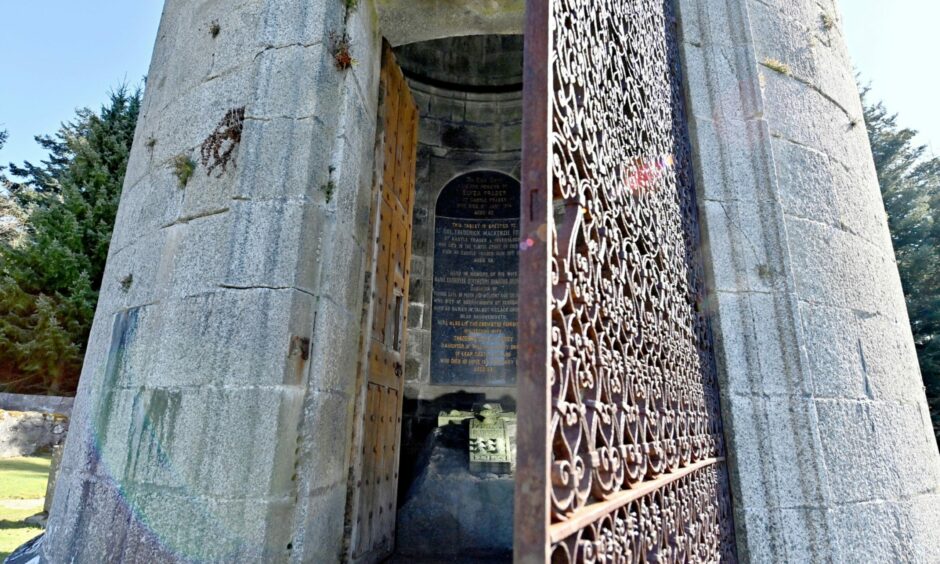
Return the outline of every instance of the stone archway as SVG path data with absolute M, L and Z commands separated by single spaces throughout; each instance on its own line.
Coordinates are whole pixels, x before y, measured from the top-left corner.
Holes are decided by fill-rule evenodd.
M 347 493 L 365 266 L 371 242 L 368 231 L 382 33 L 396 45 L 472 33 L 521 33 L 523 0 L 258 0 L 247 2 L 167 0 L 137 131 L 43 550 L 47 561 L 88 563 L 138 561 L 339 562 Z M 937 560 L 940 467 L 873 167 L 850 63 L 837 26 L 820 26 L 821 16 L 838 21 L 836 2 L 801 2 L 799 11 L 768 2 L 687 0 L 680 3 L 680 50 L 690 81 L 687 92 L 702 216 L 707 227 L 705 257 L 719 358 L 740 557 L 756 560 Z M 169 165 L 179 156 L 194 158 L 227 115 L 242 115 L 236 166 L 209 175 L 202 166 L 182 190 Z M 337 67 L 337 48 L 351 46 L 357 65 Z M 776 72 L 761 61 L 795 59 L 789 74 Z M 549 524 L 544 503 L 531 517 Z M 541 532 L 527 541 L 538 551 L 545 539 Z

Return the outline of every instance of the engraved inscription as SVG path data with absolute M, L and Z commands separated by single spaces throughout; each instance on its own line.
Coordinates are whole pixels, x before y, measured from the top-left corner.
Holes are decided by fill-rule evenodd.
M 518 255 L 520 200 L 520 183 L 510 176 L 497 172 L 479 171 L 462 175 L 449 183 L 440 194 L 436 207 L 432 323 L 431 381 L 435 384 L 480 386 L 511 386 L 515 384 L 517 345 Z

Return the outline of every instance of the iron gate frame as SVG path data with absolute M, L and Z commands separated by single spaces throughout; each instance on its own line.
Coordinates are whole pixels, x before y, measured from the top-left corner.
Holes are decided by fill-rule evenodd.
M 679 487 L 695 487 L 700 472 L 706 476 L 706 494 L 713 495 L 714 511 L 720 533 L 712 553 L 726 562 L 736 562 L 731 511 L 731 496 L 719 413 L 713 413 L 717 418 L 717 434 L 711 456 L 702 457 L 678 468 L 628 486 L 581 507 L 569 515 L 559 517 L 552 498 L 553 430 L 552 364 L 553 292 L 553 254 L 555 174 L 553 170 L 554 71 L 554 36 L 553 7 L 560 2 L 581 2 L 602 10 L 603 1 L 579 0 L 526 0 L 524 93 L 520 286 L 519 320 L 518 389 L 518 455 L 515 500 L 515 561 L 526 564 L 552 561 L 555 549 L 564 540 L 606 519 L 615 520 L 619 513 L 658 495 L 664 507 L 668 496 L 680 496 Z M 663 5 L 670 87 L 682 90 L 682 71 L 678 53 L 678 29 L 672 0 L 631 0 L 631 4 Z M 676 187 L 691 192 L 693 218 L 682 218 L 699 228 L 695 214 L 695 191 L 688 126 L 685 117 L 684 98 L 674 96 L 672 110 L 678 113 L 686 159 L 676 164 L 686 185 Z M 717 396 L 716 369 L 707 318 L 705 324 L 706 343 L 701 343 L 711 357 L 711 365 L 704 368 Z M 679 548 L 660 555 L 665 561 L 693 559 Z M 645 561 L 643 554 L 633 554 L 628 561 Z M 692 286 L 689 290 L 704 295 L 704 287 Z M 701 254 L 696 252 L 697 267 L 702 268 Z

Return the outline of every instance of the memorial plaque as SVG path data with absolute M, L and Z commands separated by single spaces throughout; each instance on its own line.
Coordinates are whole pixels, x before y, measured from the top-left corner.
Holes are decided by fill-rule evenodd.
M 436 206 L 432 319 L 432 339 L 431 380 L 433 384 L 477 386 L 514 386 L 516 381 L 519 223 L 520 217 L 520 182 L 509 176 L 498 172 L 480 171 L 465 174 L 451 181 L 441 192 Z

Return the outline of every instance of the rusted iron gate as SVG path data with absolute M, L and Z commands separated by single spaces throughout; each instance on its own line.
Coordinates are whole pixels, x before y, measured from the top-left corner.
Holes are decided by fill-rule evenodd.
M 523 205 L 520 320 L 519 439 L 516 505 L 516 562 L 710 562 L 735 560 L 731 507 L 711 338 L 704 310 L 704 288 L 699 231 L 672 0 L 531 0 L 527 1 Z

